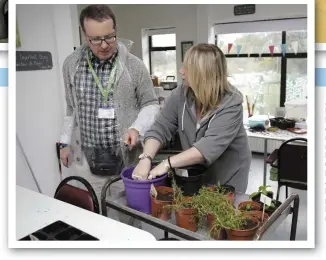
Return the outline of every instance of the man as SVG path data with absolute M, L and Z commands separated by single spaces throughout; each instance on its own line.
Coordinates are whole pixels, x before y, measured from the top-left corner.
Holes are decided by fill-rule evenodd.
M 140 59 L 128 52 L 127 47 L 117 39 L 116 19 L 114 14 L 107 5 L 91 5 L 82 10 L 80 17 L 80 24 L 87 42 L 66 58 L 63 65 L 63 70 L 67 107 L 65 121 L 61 141 L 60 157 L 64 166 L 69 167 L 74 160 L 75 175 L 80 175 L 90 182 L 94 189 L 99 200 L 102 187 L 109 176 L 119 174 L 122 167 L 136 164 L 141 153 L 140 138 L 151 125 L 160 109 L 158 101 L 155 95 L 151 79 L 146 67 Z

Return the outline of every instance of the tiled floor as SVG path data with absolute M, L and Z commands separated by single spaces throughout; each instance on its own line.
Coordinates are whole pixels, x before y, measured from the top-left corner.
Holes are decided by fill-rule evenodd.
M 307 240 L 307 192 L 305 191 L 290 189 L 289 187 L 289 194 L 294 193 L 298 194 L 300 199 L 299 210 L 299 214 L 297 226 L 296 240 Z M 258 187 L 263 184 L 263 156 L 258 154 L 253 154 L 253 158 L 250 171 L 249 178 L 249 182 L 248 187 L 246 193 L 249 194 L 257 190 Z M 289 240 L 290 234 L 292 215 L 289 215 L 272 234 L 270 234 L 263 239 L 270 240 Z M 163 238 L 164 236 L 164 232 L 145 223 L 141 223 L 141 228 L 151 233 L 158 239 Z M 277 186 L 277 182 L 269 181 L 269 166 L 267 169 L 267 185 L 271 185 L 271 186 L 276 198 Z M 279 200 L 284 202 L 285 196 L 285 187 L 281 187 Z M 111 210 L 109 216 L 117 219 L 117 212 Z M 171 237 L 175 237 L 174 235 L 168 235 Z

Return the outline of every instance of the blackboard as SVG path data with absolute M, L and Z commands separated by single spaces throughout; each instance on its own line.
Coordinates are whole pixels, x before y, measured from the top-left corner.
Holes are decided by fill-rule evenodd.
M 30 51 L 17 51 L 16 54 L 16 71 L 28 71 L 45 70 L 49 70 L 53 68 L 52 57 L 51 53 L 50 52 Z
M 234 8 L 234 15 L 244 15 L 253 14 L 255 13 L 255 9 L 256 5 L 254 4 L 248 4 L 244 5 L 235 5 Z

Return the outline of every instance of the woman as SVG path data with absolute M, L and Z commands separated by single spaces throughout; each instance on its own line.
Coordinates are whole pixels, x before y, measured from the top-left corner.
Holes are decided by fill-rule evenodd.
M 143 153 L 140 157 L 139 163 L 134 170 L 133 179 L 151 179 L 164 174 L 171 168 L 179 168 L 199 164 L 206 166 L 205 177 L 205 184 L 226 184 L 233 185 L 237 191 L 245 192 L 247 188 L 251 157 L 251 152 L 249 148 L 247 135 L 243 125 L 243 96 L 237 89 L 228 83 L 227 62 L 223 53 L 216 45 L 206 44 L 199 44 L 190 48 L 185 57 L 184 68 L 180 71 L 184 84 L 173 90 L 170 97 L 155 122 L 145 136 Z M 165 160 L 151 170 L 151 161 L 160 149 L 164 147 L 176 133 L 177 130 L 179 134 L 183 152 L 169 158 L 169 162 Z

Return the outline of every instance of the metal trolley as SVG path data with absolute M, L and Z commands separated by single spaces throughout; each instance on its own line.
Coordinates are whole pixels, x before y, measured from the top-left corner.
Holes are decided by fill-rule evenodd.
M 208 234 L 208 228 L 206 227 L 201 228 L 195 233 L 177 226 L 175 221 L 174 214 L 171 214 L 170 220 L 166 221 L 161 220 L 150 215 L 148 215 L 128 207 L 124 190 L 112 199 L 110 186 L 115 183 L 121 180 L 121 176 L 114 176 L 109 178 L 102 189 L 101 196 L 101 201 L 102 215 L 108 217 L 108 210 L 112 209 L 127 215 L 133 220 L 137 219 L 164 231 L 164 237 L 165 239 L 169 237 L 169 233 L 186 240 L 213 240 Z M 258 230 L 255 235 L 254 240 L 263 240 L 265 237 L 274 232 L 277 227 L 292 213 L 290 236 L 289 240 L 295 240 L 296 234 L 299 205 L 299 196 L 296 194 L 291 194 Z M 242 201 L 250 199 L 248 194 L 236 193 L 235 196 L 235 206 Z

